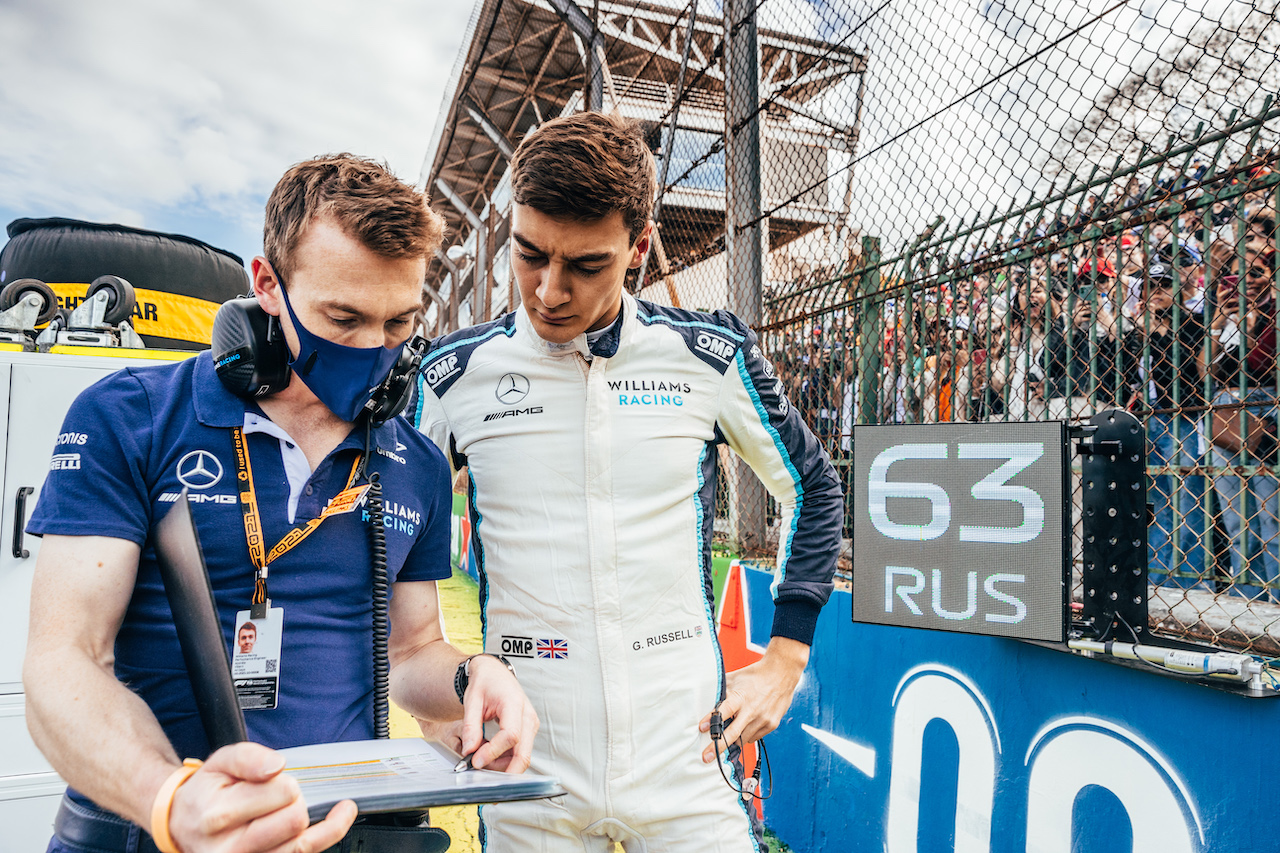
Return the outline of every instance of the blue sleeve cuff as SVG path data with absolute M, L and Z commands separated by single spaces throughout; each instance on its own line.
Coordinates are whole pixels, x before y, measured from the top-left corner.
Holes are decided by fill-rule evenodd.
M 771 633 L 771 637 L 785 637 L 811 646 L 821 606 L 804 600 L 776 601 Z

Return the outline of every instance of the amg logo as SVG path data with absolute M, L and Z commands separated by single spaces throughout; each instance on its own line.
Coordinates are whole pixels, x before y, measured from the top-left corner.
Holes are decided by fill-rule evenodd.
M 498 419 L 523 415 L 539 414 L 543 413 L 543 407 L 538 406 L 520 409 L 515 409 L 487 414 L 483 420 L 486 422 Z
M 734 346 L 730 342 L 720 337 L 704 332 L 699 332 L 696 339 L 696 348 L 721 361 L 727 363 L 733 358 Z
M 188 493 L 188 503 L 211 503 L 227 505 L 233 505 L 237 503 L 237 495 L 225 495 L 194 493 Z M 157 502 L 164 503 L 176 502 L 180 496 L 179 492 L 161 493 Z
M 448 354 L 429 365 L 424 372 L 425 379 L 433 389 L 444 380 L 459 371 L 459 362 L 457 354 Z

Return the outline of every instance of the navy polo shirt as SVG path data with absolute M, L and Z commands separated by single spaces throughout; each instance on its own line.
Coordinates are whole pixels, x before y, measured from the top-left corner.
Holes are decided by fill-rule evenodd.
M 246 411 L 258 408 L 228 392 L 217 378 L 208 351 L 178 364 L 126 369 L 105 378 L 81 394 L 67 414 L 49 473 L 27 530 L 33 534 L 98 535 L 130 540 L 142 547 L 135 588 L 115 644 L 115 674 L 151 707 L 180 757 L 206 757 L 210 749 L 196 707 L 155 558 L 151 532 L 186 484 L 229 651 L 232 647 L 235 613 L 250 608 L 253 576 L 239 500 L 231 428 L 244 425 Z M 245 712 L 249 738 L 275 748 L 373 737 L 372 576 L 366 507 L 328 518 L 306 539 L 270 565 L 269 592 L 273 605 L 285 609 L 278 708 Z M 379 474 L 383 490 L 389 581 L 429 581 L 448 577 L 451 497 L 449 467 L 437 447 L 399 416 L 374 430 L 369 470 Z M 295 523 L 288 521 L 289 484 L 278 439 L 261 432 L 246 435 L 267 550 L 292 528 L 314 518 L 344 486 L 365 438 L 359 427 L 315 469 L 298 501 Z

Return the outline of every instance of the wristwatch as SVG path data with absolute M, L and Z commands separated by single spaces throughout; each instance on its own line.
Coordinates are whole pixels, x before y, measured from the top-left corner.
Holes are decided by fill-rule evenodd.
M 470 674 L 470 664 L 473 659 L 482 655 L 493 657 L 500 661 L 514 677 L 515 673 L 513 666 L 507 658 L 501 655 L 490 653 L 481 653 L 468 657 L 458 665 L 455 673 L 454 682 L 455 691 L 460 702 L 465 702 L 465 693 L 469 684 Z

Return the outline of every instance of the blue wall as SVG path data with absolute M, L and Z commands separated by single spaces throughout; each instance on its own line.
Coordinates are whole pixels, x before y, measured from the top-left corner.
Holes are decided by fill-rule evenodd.
M 1009 640 L 852 623 L 850 594 L 837 591 L 821 616 L 809 666 L 787 719 L 766 741 L 777 785 L 765 808 L 766 823 L 798 853 L 825 851 L 992 851 L 996 853 L 1174 853 L 1198 851 L 1280 852 L 1280 827 L 1274 806 L 1280 785 L 1273 737 L 1280 733 L 1280 699 L 1250 699 L 1195 684 Z M 752 643 L 766 644 L 771 619 L 770 574 L 746 571 Z

